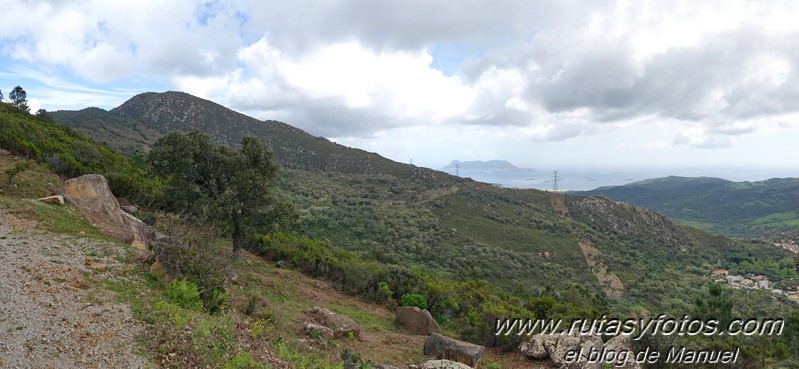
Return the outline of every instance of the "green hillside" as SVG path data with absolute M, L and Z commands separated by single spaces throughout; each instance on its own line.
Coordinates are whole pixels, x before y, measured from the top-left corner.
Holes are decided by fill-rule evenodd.
M 209 101 L 178 92 L 138 94 L 119 107 L 106 112 L 90 109 L 74 112 L 55 112 L 53 117 L 89 134 L 105 131 L 129 132 L 130 127 L 160 131 L 199 129 L 220 144 L 231 144 L 248 134 L 257 136 L 273 148 L 276 160 L 285 168 L 276 183 L 283 197 L 295 205 L 302 231 L 306 235 L 384 262 L 423 268 L 459 278 L 483 278 L 505 290 L 538 294 L 548 291 L 561 291 L 575 284 L 592 291 L 602 291 L 602 284 L 618 278 L 626 289 L 607 296 L 610 305 L 622 312 L 636 305 L 658 310 L 668 305 L 675 309 L 686 309 L 691 303 L 690 295 L 705 282 L 710 271 L 733 262 L 731 254 L 750 254 L 765 258 L 787 258 L 787 252 L 762 245 L 736 242 L 713 243 L 700 232 L 685 229 L 654 213 L 607 201 L 566 196 L 558 209 L 549 193 L 533 190 L 503 190 L 451 176 L 445 173 L 394 162 L 373 153 L 348 148 L 311 135 L 283 123 L 256 120 Z M 604 268 L 601 273 L 588 266 L 580 242 L 588 243 L 599 251 L 597 266 Z M 85 128 L 104 116 L 108 117 L 102 130 Z M 109 142 L 123 149 L 135 144 L 135 140 Z M 666 283 L 681 286 L 666 290 L 658 286 Z M 572 215 L 563 216 L 563 208 Z M 607 279 L 595 274 L 609 274 Z
M 107 146 L 101 145 L 79 132 L 66 126 L 52 122 L 45 118 L 35 116 L 4 103 L 0 103 L 0 147 L 18 155 L 24 156 L 46 165 L 55 173 L 67 177 L 72 177 L 89 173 L 100 173 L 106 176 L 113 191 L 119 195 L 143 203 L 147 203 L 153 200 L 159 184 L 146 178 L 142 169 L 135 166 L 123 155 Z
M 602 195 L 617 201 L 622 201 L 654 210 L 667 216 L 679 223 L 734 237 L 756 238 L 762 235 L 795 230 L 799 224 L 799 178 L 772 179 L 756 182 L 733 182 L 715 178 L 705 178 L 668 177 L 637 182 L 621 186 L 599 188 L 591 191 L 574 192 L 578 195 Z
M 642 316 L 662 312 L 680 316 L 690 313 L 698 296 L 703 296 L 712 270 L 725 268 L 767 275 L 783 288 L 799 285 L 795 270 L 782 268 L 790 263 L 790 253 L 767 244 L 733 240 L 676 224 L 652 211 L 599 197 L 582 197 L 532 190 L 501 189 L 434 171 L 396 163 L 372 153 L 346 148 L 280 123 L 259 121 L 183 93 L 143 94 L 108 112 L 96 109 L 53 114 L 98 140 L 114 136 L 119 139 L 106 142 L 119 148 L 148 147 L 157 139 L 145 132 L 128 141 L 131 132 L 200 129 L 221 145 L 249 133 L 270 144 L 283 168 L 274 183 L 278 198 L 294 206 L 299 233 L 266 235 L 256 252 L 317 277 L 329 279 L 342 289 L 374 300 L 381 296 L 379 282 L 388 282 L 390 298 L 398 299 L 405 293 L 421 293 L 444 329 L 465 338 L 493 345 L 507 344 L 489 333 L 494 318 L 506 316 L 579 316 L 605 313 L 617 316 Z M 82 166 L 76 173 L 95 170 L 112 175 L 121 171 L 141 180 L 147 169 L 135 166 L 126 158 L 70 129 L 9 109 L 1 111 L 3 146 L 45 162 L 52 152 L 74 157 Z M 785 297 L 763 290 L 728 290 L 736 316 L 784 316 L 797 305 Z M 95 149 L 104 159 L 94 163 L 74 154 L 83 145 Z

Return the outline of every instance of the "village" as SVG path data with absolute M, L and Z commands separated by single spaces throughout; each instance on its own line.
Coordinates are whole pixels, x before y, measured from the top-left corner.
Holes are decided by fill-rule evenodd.
M 731 275 L 727 269 L 719 269 L 711 272 L 711 279 L 717 282 L 725 282 L 735 289 L 755 289 L 766 290 L 778 295 L 783 295 L 792 301 L 799 304 L 799 286 L 794 286 L 792 290 L 788 291 L 771 287 L 771 283 L 767 276 L 749 274 L 745 276 L 735 275 Z

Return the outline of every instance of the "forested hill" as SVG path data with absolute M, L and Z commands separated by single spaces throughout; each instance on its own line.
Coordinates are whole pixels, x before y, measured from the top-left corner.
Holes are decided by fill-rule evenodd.
M 97 140 L 127 153 L 137 149 L 144 151 L 162 135 L 172 131 L 185 131 L 197 129 L 210 136 L 215 143 L 233 146 L 238 145 L 244 136 L 256 136 L 273 148 L 276 160 L 285 167 L 297 169 L 329 171 L 351 173 L 390 174 L 404 178 L 412 176 L 457 182 L 455 178 L 440 172 L 392 161 L 377 154 L 346 147 L 320 137 L 315 137 L 297 128 L 278 121 L 262 121 L 239 113 L 213 102 L 180 92 L 144 93 L 133 97 L 120 106 L 109 111 L 96 108 L 89 108 L 77 111 L 57 111 L 51 113 L 55 120 L 92 136 Z
M 755 238 L 765 234 L 771 234 L 787 231 L 795 231 L 799 225 L 799 178 L 772 179 L 755 182 L 734 182 L 718 178 L 700 177 L 677 177 L 673 176 L 631 183 L 623 186 L 604 187 L 589 191 L 572 192 L 576 195 L 602 195 L 614 200 L 625 202 L 654 210 L 671 218 L 679 223 L 730 236 Z
M 173 130 L 199 129 L 220 144 L 233 144 L 245 135 L 255 135 L 274 148 L 276 160 L 285 168 L 275 183 L 283 197 L 295 206 L 303 234 L 387 263 L 416 266 L 460 278 L 480 278 L 508 290 L 542 291 L 550 287 L 563 293 L 576 284 L 580 294 L 595 296 L 587 291 L 604 291 L 602 298 L 621 309 L 638 304 L 650 310 L 671 309 L 680 312 L 688 307 L 700 281 L 716 267 L 729 267 L 745 258 L 784 258 L 788 254 L 762 246 L 717 239 L 675 226 L 664 217 L 622 204 L 531 190 L 503 190 L 436 171 L 394 162 L 378 155 L 341 146 L 282 123 L 251 118 L 204 99 L 177 92 L 140 94 L 108 112 L 97 109 L 53 113 L 54 118 L 95 138 L 117 148 L 135 147 L 138 142 L 153 142 L 159 136 Z M 664 295 L 652 288 L 667 281 L 674 286 Z

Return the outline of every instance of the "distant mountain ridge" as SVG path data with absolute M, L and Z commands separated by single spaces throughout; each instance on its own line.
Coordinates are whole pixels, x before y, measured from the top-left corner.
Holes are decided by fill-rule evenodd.
M 456 167 L 461 170 L 488 171 L 532 171 L 534 170 L 517 167 L 508 161 L 504 160 L 474 161 L 464 161 L 454 160 L 442 169 L 445 171 L 451 171 L 456 169 Z
M 744 237 L 757 237 L 764 233 L 772 233 L 794 230 L 799 226 L 799 178 L 772 179 L 754 182 L 735 182 L 719 178 L 705 177 L 683 177 L 671 176 L 630 183 L 622 186 L 601 187 L 593 190 L 571 192 L 576 195 L 602 195 L 614 200 L 626 202 L 653 210 L 665 215 L 680 223 L 731 236 Z

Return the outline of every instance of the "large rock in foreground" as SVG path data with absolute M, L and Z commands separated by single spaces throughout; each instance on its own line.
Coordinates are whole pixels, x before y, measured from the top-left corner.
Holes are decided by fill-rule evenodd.
M 485 347 L 467 342 L 455 340 L 437 333 L 433 333 L 425 342 L 423 351 L 424 355 L 433 357 L 440 359 L 450 360 L 465 364 L 472 367 L 477 367 L 480 359 L 485 350 Z
M 588 353 L 593 349 L 597 351 L 601 351 L 603 344 L 600 336 L 594 335 L 578 335 L 574 336 L 566 335 L 558 335 L 556 340 L 545 340 L 542 342 L 551 360 L 557 365 L 565 369 L 602 369 L 602 364 L 598 362 L 588 362 L 585 357 L 580 357 L 576 362 L 567 363 L 566 356 L 569 351 L 576 351 L 584 353 Z
M 625 335 L 620 335 L 609 340 L 604 345 L 605 352 L 613 352 L 617 353 L 624 352 L 633 353 L 630 337 Z M 612 368 L 617 369 L 641 369 L 641 365 L 636 361 L 632 354 L 630 354 L 625 362 L 612 363 Z
M 94 174 L 89 174 L 67 180 L 64 187 L 63 194 L 68 201 L 77 207 L 82 214 L 87 219 L 103 234 L 120 242 L 133 245 L 144 250 L 150 240 L 155 240 L 155 230 L 135 217 L 121 210 L 119 203 L 109 189 L 107 181 L 102 175 Z
M 602 362 L 589 362 L 589 356 L 591 352 L 600 352 L 604 346 L 601 337 L 597 335 L 570 335 L 548 334 L 537 334 L 532 336 L 529 342 L 521 344 L 519 349 L 526 358 L 535 360 L 550 359 L 559 369 L 602 369 Z M 568 351 L 575 351 L 583 353 L 576 361 L 567 362 L 566 358 Z
M 396 311 L 396 322 L 400 325 L 406 328 L 409 332 L 420 335 L 429 335 L 435 333 L 441 334 L 441 330 L 437 323 L 433 318 L 429 311 L 413 306 L 411 307 L 399 307 Z
M 551 347 L 557 345 L 558 336 L 545 334 L 537 334 L 532 336 L 530 342 L 524 343 L 520 346 L 520 350 L 525 357 L 532 359 L 545 359 L 549 357 L 546 347 Z
M 334 337 L 347 337 L 351 335 L 355 337 L 359 337 L 361 329 L 358 323 L 351 318 L 344 315 L 338 314 L 324 308 L 318 307 L 314 307 L 309 313 L 317 324 L 328 328 L 333 331 Z

